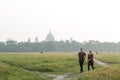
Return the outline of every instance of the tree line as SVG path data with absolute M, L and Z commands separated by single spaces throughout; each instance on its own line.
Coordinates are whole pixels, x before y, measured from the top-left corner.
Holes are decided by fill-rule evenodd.
M 49 51 L 54 52 L 74 52 L 79 51 L 79 50 L 81 47 L 84 48 L 85 51 L 94 50 L 92 51 L 101 52 L 120 52 L 120 43 L 118 42 L 119 43 L 109 42 L 102 42 L 91 40 L 87 42 L 88 41 L 81 42 L 81 43 L 74 40 L 72 41 L 67 40 L 65 41 L 50 41 L 34 42 L 19 42 L 12 40 L 11 40 L 4 42 L 0 42 L 0 52 L 51 52 Z

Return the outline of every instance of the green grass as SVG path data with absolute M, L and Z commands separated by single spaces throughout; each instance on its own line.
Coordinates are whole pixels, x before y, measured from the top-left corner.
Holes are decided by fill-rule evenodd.
M 95 58 L 101 61 L 108 63 L 113 63 L 111 64 L 116 63 L 120 63 L 120 54 L 118 53 L 100 53 L 102 54 L 95 55 Z
M 49 79 L 44 77 L 44 76 L 37 75 L 33 73 L 18 67 L 13 66 L 0 62 L 0 80 L 49 80 Z
M 93 71 L 88 72 L 83 75 L 80 76 L 78 80 L 119 80 L 120 78 L 120 65 L 114 65 L 107 67 L 103 67 L 95 70 Z
M 60 53 L 46 53 L 42 54 L 36 53 L 26 54 L 22 53 L 24 54 L 18 54 L 14 53 L 16 54 L 0 54 L 0 61 L 16 66 L 23 67 L 21 68 L 27 69 L 33 71 L 46 72 L 59 73 L 63 73 L 67 72 L 66 73 L 79 71 L 79 67 L 77 54 L 72 54 L 64 53 L 58 54 Z

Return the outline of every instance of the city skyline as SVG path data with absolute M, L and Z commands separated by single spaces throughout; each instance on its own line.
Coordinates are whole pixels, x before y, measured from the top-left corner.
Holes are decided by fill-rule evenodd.
M 55 37 L 54 34 L 51 32 L 51 30 L 49 29 L 48 34 L 46 35 L 44 40 L 39 40 L 39 37 L 36 36 L 36 37 L 33 38 L 33 37 L 30 38 L 30 37 L 27 38 L 27 40 L 24 40 L 24 41 L 22 40 L 22 41 L 17 41 L 17 40 L 10 38 L 9 39 L 6 39 L 6 41 L 17 41 L 17 42 L 42 42 L 42 41 L 69 41 L 70 43 L 71 41 L 77 41 L 77 42 L 80 42 L 80 41 L 78 41 L 74 39 L 72 37 L 68 39 L 64 40 L 62 38 L 61 40 L 55 40 Z M 81 41 L 81 43 L 85 44 L 84 43 L 87 43 L 87 42 L 93 42 L 94 45 L 94 42 L 108 42 L 109 43 L 110 42 L 111 43 L 110 41 L 99 41 L 99 40 L 93 40 L 91 39 L 91 40 L 87 40 L 87 41 Z M 114 42 L 114 43 L 120 43 L 120 41 L 117 42 Z M 1 42 L 5 42 L 5 41 L 1 41 Z M 51 39 L 52 36 L 52 39 Z M 113 43 L 113 42 L 112 43 Z

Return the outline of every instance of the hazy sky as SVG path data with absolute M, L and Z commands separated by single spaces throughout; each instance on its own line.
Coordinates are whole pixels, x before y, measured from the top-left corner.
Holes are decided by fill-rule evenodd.
M 47 34 L 48 34 L 50 28 L 54 35 L 56 40 L 59 40 L 64 39 L 62 40 L 70 39 L 71 37 L 75 40 L 79 41 L 79 42 L 91 40 L 107 41 L 112 42 L 116 42 L 120 41 L 120 0 L 0 0 L 0 41 L 4 41 L 7 39 L 13 39 L 19 41 L 27 41 L 28 37 L 29 39 L 30 37 L 33 42 L 36 36 L 40 39 L 38 40 L 41 41 L 45 40 Z

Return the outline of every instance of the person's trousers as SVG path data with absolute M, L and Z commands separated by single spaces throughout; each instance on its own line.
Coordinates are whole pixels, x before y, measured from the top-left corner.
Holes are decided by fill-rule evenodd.
M 81 67 L 80 72 L 83 72 L 83 65 L 84 61 L 79 61 L 80 69 Z
M 90 65 L 92 68 L 93 71 L 94 69 L 94 68 L 93 64 L 88 64 L 88 72 L 90 69 Z

